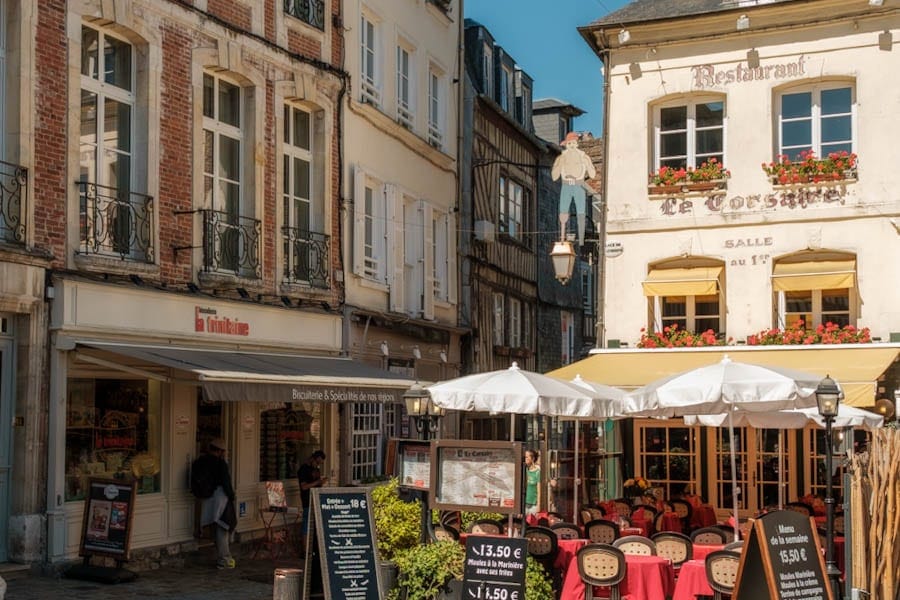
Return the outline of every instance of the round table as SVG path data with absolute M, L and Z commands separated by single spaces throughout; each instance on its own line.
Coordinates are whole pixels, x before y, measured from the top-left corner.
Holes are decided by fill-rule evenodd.
M 673 594 L 675 586 L 674 569 L 671 560 L 656 556 L 626 555 L 626 574 L 619 586 L 622 597 L 629 593 L 634 599 L 649 600 L 664 600 Z M 585 585 L 578 572 L 577 560 L 571 560 L 564 574 L 563 585 L 560 596 L 560 600 L 583 600 L 585 596 Z
M 706 556 L 712 552 L 715 551 L 724 549 L 724 544 L 693 544 L 693 550 L 692 559 L 701 561 L 705 560 Z
M 681 565 L 679 576 L 675 588 L 672 600 L 695 600 L 697 595 L 713 596 L 714 592 L 709 585 L 706 574 L 705 564 L 705 560 L 695 560 L 687 561 Z

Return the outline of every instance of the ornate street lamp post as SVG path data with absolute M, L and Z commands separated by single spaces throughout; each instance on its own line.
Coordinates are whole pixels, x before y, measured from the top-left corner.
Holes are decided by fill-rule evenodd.
M 815 393 L 818 406 L 818 411 L 825 421 L 825 435 L 826 453 L 825 460 L 826 482 L 826 571 L 834 599 L 840 597 L 840 571 L 835 562 L 834 555 L 834 512 L 833 479 L 832 471 L 833 465 L 833 449 L 832 428 L 833 422 L 838 412 L 839 403 L 843 397 L 843 392 L 833 379 L 827 376 L 819 384 Z
M 417 382 L 402 395 L 407 409 L 407 413 L 412 419 L 421 439 L 428 442 L 435 433 L 439 432 L 440 420 L 444 415 L 444 409 L 436 406 L 433 402 L 429 391 Z M 420 540 L 423 544 L 428 543 L 431 526 L 431 515 L 428 505 L 428 493 L 422 490 L 420 499 L 422 504 L 421 513 L 421 529 Z

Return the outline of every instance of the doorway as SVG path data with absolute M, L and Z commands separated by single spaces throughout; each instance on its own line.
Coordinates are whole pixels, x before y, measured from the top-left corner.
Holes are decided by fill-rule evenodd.
M 11 482 L 12 456 L 12 420 L 14 412 L 14 391 L 15 371 L 14 367 L 12 319 L 6 316 L 0 315 L 0 563 L 8 560 L 8 530 Z

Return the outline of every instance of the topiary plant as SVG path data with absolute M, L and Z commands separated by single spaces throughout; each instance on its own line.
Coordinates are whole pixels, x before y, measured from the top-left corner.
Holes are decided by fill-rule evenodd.
M 452 579 L 462 579 L 465 555 L 464 547 L 456 541 L 441 541 L 419 546 L 397 555 L 395 559 L 399 569 L 399 588 L 394 588 L 387 597 L 392 600 L 400 597 L 400 591 L 405 589 L 405 600 L 433 600 L 440 597 Z
M 378 551 L 381 560 L 387 562 L 393 561 L 403 552 L 419 545 L 421 523 L 421 505 L 419 501 L 408 502 L 403 500 L 399 497 L 398 479 L 394 478 L 385 483 L 374 487 L 371 493 Z

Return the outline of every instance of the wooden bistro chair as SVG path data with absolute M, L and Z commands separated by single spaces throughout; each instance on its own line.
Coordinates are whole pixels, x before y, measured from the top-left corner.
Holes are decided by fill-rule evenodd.
M 706 527 L 695 530 L 691 535 L 691 539 L 694 544 L 713 545 L 719 544 L 723 545 L 733 540 L 728 538 L 724 530 L 718 527 Z
M 667 503 L 679 518 L 682 525 L 682 532 L 687 533 L 691 532 L 691 520 L 693 508 L 691 504 L 687 500 L 679 499 L 671 499 L 667 501 Z
M 470 533 L 476 534 L 497 535 L 501 534 L 501 528 L 498 522 L 490 519 L 480 519 L 473 523 L 470 528 Z
M 610 544 L 592 543 L 581 548 L 578 552 L 576 558 L 579 574 L 585 585 L 585 600 L 594 600 L 593 590 L 594 586 L 607 587 L 610 591 L 609 600 L 620 600 L 621 596 L 618 584 L 624 579 L 626 572 L 626 563 L 624 553 Z
M 448 525 L 436 525 L 432 530 L 432 541 L 459 541 L 460 535 L 456 529 Z
M 631 503 L 629 500 L 622 498 L 613 500 L 616 513 L 620 518 L 630 518 L 633 508 Z
M 626 555 L 653 556 L 657 555 L 657 549 L 655 543 L 651 539 L 641 535 L 630 535 L 621 537 L 615 540 L 613 546 L 619 549 Z
M 834 534 L 837 535 L 843 536 L 845 531 L 845 520 L 844 513 L 836 513 L 833 518 L 833 524 Z
M 710 553 L 705 560 L 705 565 L 708 583 L 714 592 L 714 600 L 722 600 L 725 595 L 731 596 L 733 591 L 738 571 L 741 554 L 726 550 L 721 550 Z
M 550 529 L 556 534 L 559 539 L 577 539 L 581 538 L 581 531 L 577 524 L 565 522 L 558 522 L 550 526 Z
M 659 532 L 652 536 L 652 540 L 656 546 L 657 555 L 670 559 L 677 573 L 681 565 L 685 562 L 692 559 L 693 555 L 693 545 L 691 539 L 686 535 L 675 532 Z
M 537 526 L 538 527 L 526 527 L 525 533 L 527 552 L 544 568 L 547 573 L 554 573 L 553 568 L 558 552 L 558 538 L 555 532 L 549 528 Z
M 784 505 L 785 510 L 791 510 L 802 514 L 808 517 L 813 516 L 814 512 L 813 507 L 805 502 L 789 502 Z
M 585 537 L 595 543 L 599 543 L 612 544 L 620 535 L 620 529 L 617 523 L 604 519 L 596 519 L 589 522 L 585 526 Z

